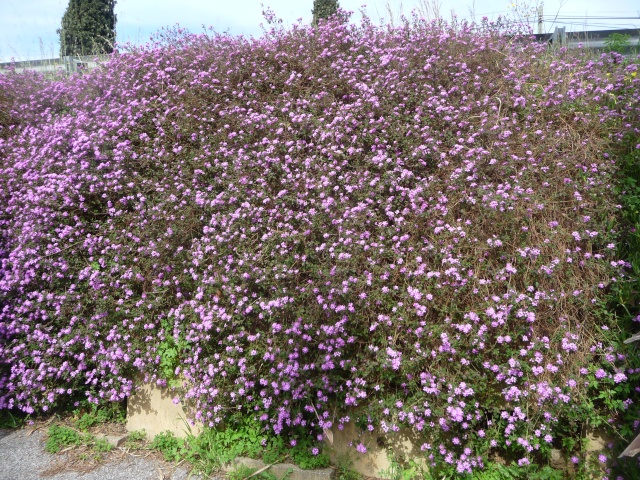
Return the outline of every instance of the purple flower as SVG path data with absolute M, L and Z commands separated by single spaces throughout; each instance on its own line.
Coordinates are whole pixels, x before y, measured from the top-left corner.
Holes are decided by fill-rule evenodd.
M 615 383 L 619 383 L 623 382 L 627 380 L 627 376 L 623 373 L 616 373 L 613 378 Z

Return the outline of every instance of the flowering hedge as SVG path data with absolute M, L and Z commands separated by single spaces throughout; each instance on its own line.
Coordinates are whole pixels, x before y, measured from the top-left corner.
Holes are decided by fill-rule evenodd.
M 12 93 L 10 124 L 0 134 L 0 190 L 5 206 L 0 218 L 0 408 L 35 412 L 84 396 L 93 402 L 122 400 L 132 393 L 138 371 L 159 383 L 180 387 L 176 392 L 193 405 L 193 417 L 214 426 L 231 408 L 254 412 L 277 433 L 295 424 L 316 430 L 356 419 L 362 428 L 394 431 L 404 426 L 425 436 L 424 453 L 464 472 L 481 465 L 490 449 L 510 446 L 524 464 L 549 449 L 557 432 L 594 389 L 626 382 L 625 356 L 615 349 L 616 319 L 603 310 L 607 286 L 620 277 L 624 262 L 615 260 L 616 197 L 612 193 L 615 162 L 605 154 L 611 141 L 628 129 L 639 99 L 619 56 L 562 51 L 550 57 L 543 46 L 502 35 L 488 27 L 412 21 L 391 29 L 336 20 L 316 28 L 275 29 L 258 38 L 171 33 L 157 42 L 121 55 L 95 71 L 60 80 L 31 74 L 0 76 L 0 87 Z M 597 401 L 591 406 L 606 417 L 615 409 Z

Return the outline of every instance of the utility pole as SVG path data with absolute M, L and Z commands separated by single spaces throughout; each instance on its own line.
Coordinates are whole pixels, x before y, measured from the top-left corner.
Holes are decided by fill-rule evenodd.
M 538 6 L 538 24 L 537 33 L 542 35 L 543 31 L 543 5 Z

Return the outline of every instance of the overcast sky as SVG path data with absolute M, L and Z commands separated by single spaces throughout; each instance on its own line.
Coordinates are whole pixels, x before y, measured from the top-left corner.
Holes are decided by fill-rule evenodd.
M 227 31 L 233 34 L 259 36 L 261 32 L 260 24 L 265 22 L 262 16 L 261 2 L 270 7 L 285 24 L 291 25 L 301 18 L 304 23 L 310 22 L 313 0 L 118 0 L 116 6 L 117 22 L 116 29 L 118 42 L 146 43 L 152 33 L 164 26 L 180 25 L 195 33 L 201 32 L 203 24 L 222 32 Z M 59 53 L 59 39 L 56 32 L 69 0 L 0 0 L 0 61 L 20 60 L 57 57 Z M 547 0 L 544 6 L 545 30 L 552 31 L 554 25 L 568 25 L 568 31 L 594 30 L 608 28 L 640 28 L 640 2 L 633 0 Z M 340 0 L 340 7 L 355 12 L 354 19 L 359 19 L 359 10 L 365 3 L 368 16 L 377 22 L 390 16 L 385 7 L 388 3 L 396 16 L 402 11 L 408 13 L 426 2 L 438 4 L 443 17 L 450 18 L 452 9 L 460 19 L 470 17 L 472 10 L 479 20 L 483 15 L 493 19 L 500 15 L 514 15 L 513 0 L 430 0 Z M 518 0 L 521 5 L 534 5 L 535 1 Z M 520 7 L 519 11 L 525 11 L 526 7 Z

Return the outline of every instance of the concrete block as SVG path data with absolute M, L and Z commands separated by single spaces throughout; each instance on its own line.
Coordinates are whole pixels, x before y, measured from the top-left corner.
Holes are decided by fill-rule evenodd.
M 550 461 L 550 466 L 555 469 L 561 470 L 565 470 L 568 465 L 564 455 L 562 451 L 555 448 L 551 450 Z
M 325 438 L 325 444 L 328 448 L 332 461 L 336 462 L 339 458 L 347 458 L 350 460 L 352 469 L 364 475 L 372 477 L 377 477 L 382 470 L 389 470 L 390 464 L 385 446 L 382 442 L 378 442 L 377 438 L 378 437 L 368 432 L 359 436 L 354 423 L 346 423 L 343 430 L 338 430 L 335 426 L 332 430 L 333 434 L 333 443 L 329 443 Z M 357 452 L 355 448 L 359 443 L 363 443 L 367 448 L 367 452 L 364 454 Z
M 180 438 L 186 437 L 190 429 L 192 434 L 197 435 L 201 432 L 201 425 L 193 424 L 188 421 L 182 403 L 174 404 L 173 397 L 168 389 L 159 387 L 154 384 L 148 383 L 139 387 L 135 394 L 129 397 L 127 404 L 127 422 L 126 427 L 128 431 L 144 430 L 150 439 L 163 432 L 168 431 Z
M 118 447 L 122 445 L 128 439 L 128 435 L 104 435 L 96 437 L 106 440 L 107 442 L 115 447 Z
M 402 429 L 398 432 L 383 433 L 377 430 L 370 432 L 364 432 L 359 434 L 354 424 L 349 421 L 341 431 L 336 426 L 332 429 L 333 437 L 332 443 L 325 438 L 325 444 L 334 464 L 347 457 L 351 463 L 351 468 L 367 477 L 379 477 L 382 471 L 388 471 L 391 466 L 389 455 L 408 460 L 413 460 L 426 467 L 424 460 L 424 454 L 419 450 L 422 443 L 418 437 L 407 429 Z M 367 448 L 367 452 L 363 454 L 356 451 L 356 447 L 360 442 Z

